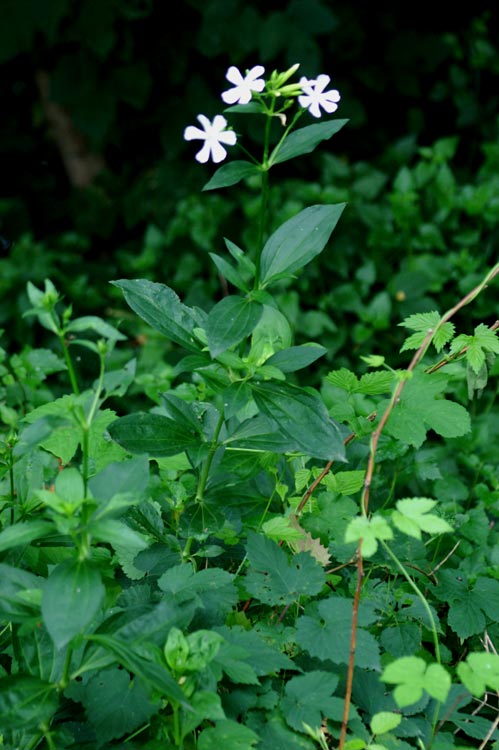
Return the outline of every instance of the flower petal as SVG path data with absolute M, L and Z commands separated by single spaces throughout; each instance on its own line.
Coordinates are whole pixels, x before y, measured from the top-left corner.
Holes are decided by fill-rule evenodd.
M 201 163 L 205 163 L 209 160 L 211 151 L 210 143 L 206 141 L 201 149 L 195 156 L 196 160 Z
M 227 71 L 226 76 L 227 80 L 237 86 L 243 82 L 244 78 L 238 68 L 234 66 L 230 66 Z
M 198 139 L 205 139 L 207 134 L 196 126 L 187 126 L 184 131 L 184 139 L 188 141 Z
M 213 141 L 210 145 L 211 145 L 212 160 L 216 163 L 218 163 L 226 158 L 227 152 L 225 148 L 217 141 Z

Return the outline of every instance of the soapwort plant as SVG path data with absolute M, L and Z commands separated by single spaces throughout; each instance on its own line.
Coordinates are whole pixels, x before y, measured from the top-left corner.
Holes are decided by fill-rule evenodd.
M 267 76 L 259 64 L 244 73 L 229 67 L 224 113 L 185 128 L 185 141 L 203 141 L 195 160 L 219 164 L 237 147 L 245 157 L 220 165 L 203 188 L 259 190 L 260 218 L 254 246 L 243 249 L 227 237 L 224 251 L 209 254 L 222 281 L 220 298 L 207 309 L 185 304 L 168 284 L 144 279 L 117 279 L 112 284 L 145 327 L 162 336 L 171 368 L 170 382 L 143 394 L 143 410 L 128 410 L 129 391 L 140 388 L 140 359 L 128 357 L 124 320 L 114 326 L 95 316 L 74 317 L 49 279 L 42 290 L 28 283 L 29 315 L 54 335 L 59 351 L 31 350 L 14 357 L 2 351 L 0 372 L 5 428 L 2 446 L 0 561 L 0 747 L 12 749 L 175 748 L 179 750 L 312 748 L 347 750 L 470 749 L 498 739 L 495 697 L 499 693 L 497 535 L 494 527 L 499 489 L 493 467 L 494 404 L 471 418 L 467 402 L 477 403 L 489 380 L 496 377 L 497 321 L 479 322 L 473 331 L 455 332 L 460 310 L 489 290 L 499 271 L 498 263 L 448 311 L 415 312 L 400 323 L 411 332 L 400 348 L 415 353 L 405 369 L 396 369 L 375 352 L 358 363 L 360 375 L 342 366 L 312 385 L 299 384 L 327 351 L 319 342 L 296 343 L 285 305 L 286 292 L 320 252 L 336 252 L 331 237 L 346 205 L 312 204 L 270 232 L 270 177 L 282 163 L 309 153 L 344 127 L 346 120 L 329 118 L 341 99 L 325 74 L 292 82 L 299 66 Z M 82 377 L 74 351 L 85 352 L 95 363 L 95 378 Z M 263 125 L 248 144 L 238 125 L 247 115 Z M 44 381 L 66 374 L 71 391 L 53 395 Z

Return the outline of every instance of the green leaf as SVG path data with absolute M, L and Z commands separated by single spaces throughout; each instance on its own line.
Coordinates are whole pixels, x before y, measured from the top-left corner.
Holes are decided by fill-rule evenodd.
M 166 416 L 154 413 L 136 413 L 122 417 L 111 423 L 108 428 L 111 438 L 132 454 L 148 454 L 152 456 L 172 456 L 183 452 L 187 449 L 198 445 L 201 441 L 198 434 Z
M 388 540 L 393 538 L 393 533 L 387 521 L 381 516 L 375 514 L 370 518 L 359 516 L 351 520 L 345 532 L 345 542 L 348 543 L 362 541 L 362 553 L 364 557 L 370 557 L 375 554 L 378 548 L 378 540 Z
M 50 724 L 59 704 L 59 697 L 54 685 L 43 681 L 34 676 L 10 675 L 0 679 L 0 718 L 2 732 L 9 729 L 28 730 L 37 728 L 44 723 Z
M 216 266 L 221 276 L 240 290 L 247 293 L 249 290 L 249 285 L 242 276 L 238 270 L 234 268 L 231 264 L 222 257 L 217 255 L 214 253 L 209 253 L 209 254 Z
M 402 715 L 386 711 L 382 711 L 373 715 L 370 724 L 371 732 L 375 735 L 383 734 L 391 731 L 400 725 L 402 718 Z
M 275 541 L 284 541 L 288 542 L 302 539 L 305 533 L 301 530 L 292 526 L 289 517 L 277 516 L 265 522 L 261 528 L 266 537 Z
M 472 587 L 465 576 L 461 571 L 458 576 L 455 570 L 443 570 L 439 575 L 439 585 L 436 590 L 437 598 L 449 605 L 448 623 L 451 628 L 459 637 L 464 639 L 482 632 L 487 626 L 487 618 L 492 621 L 496 621 L 499 608 L 499 581 L 483 576 L 479 577 Z
M 200 348 L 193 338 L 193 329 L 201 324 L 193 310 L 181 303 L 176 293 L 166 285 L 144 279 L 138 280 L 118 280 L 109 282 L 121 289 L 128 304 L 136 313 L 152 327 L 176 343 L 191 351 L 199 352 Z
M 233 575 L 222 569 L 218 568 L 206 569 L 195 572 L 191 564 L 184 564 L 169 568 L 158 580 L 158 586 L 167 596 L 168 600 L 181 605 L 187 602 L 192 602 L 198 608 L 202 610 L 204 623 L 217 624 L 225 620 L 226 616 L 237 602 L 237 591 L 233 581 Z
M 33 541 L 44 537 L 54 532 L 54 527 L 51 522 L 42 520 L 33 520 L 18 523 L 3 529 L 0 533 L 0 551 L 4 551 L 20 545 L 26 545 Z
M 277 352 L 270 357 L 264 364 L 271 365 L 276 367 L 284 373 L 293 372 L 307 367 L 325 354 L 328 350 L 324 347 L 316 344 L 305 344 L 298 346 L 292 346 Z
M 428 665 L 422 658 L 414 656 L 398 658 L 385 668 L 380 679 L 385 682 L 396 684 L 394 695 L 397 705 L 402 708 L 420 700 L 424 690 L 439 702 L 445 702 L 451 687 L 451 677 L 445 668 L 439 664 L 435 663 Z
M 298 731 L 303 731 L 303 723 L 307 724 L 312 727 L 317 728 L 321 726 L 323 717 L 328 717 L 333 710 L 334 702 L 330 699 L 339 682 L 338 676 L 325 671 L 315 670 L 303 675 L 292 677 L 286 684 L 284 695 L 280 703 L 281 710 L 289 726 Z
M 263 312 L 263 304 L 243 297 L 233 296 L 226 296 L 210 310 L 207 321 L 206 330 L 211 357 L 215 358 L 230 347 L 238 343 L 248 336 L 255 328 Z
M 221 748 L 230 748 L 230 750 L 251 750 L 259 739 L 257 734 L 247 727 L 236 721 L 226 719 L 221 721 L 216 722 L 215 726 L 204 729 L 198 737 L 198 750 L 221 750 Z
M 296 600 L 303 595 L 312 596 L 319 593 L 325 581 L 325 574 L 322 568 L 309 553 L 299 553 L 291 558 L 273 541 L 250 531 L 246 548 L 250 567 L 245 579 L 245 585 L 250 594 L 262 602 L 270 605 L 289 604 Z
M 29 598 L 26 597 L 27 592 L 36 592 L 40 589 L 41 581 L 37 576 L 20 568 L 10 566 L 4 563 L 0 563 L 0 615 L 3 620 L 15 622 L 22 622 L 31 621 L 39 618 L 40 613 L 39 606 L 33 606 Z
M 324 660 L 329 660 L 336 664 L 347 664 L 350 656 L 353 600 L 333 595 L 318 603 L 318 616 L 312 617 L 308 615 L 299 616 L 297 623 L 296 638 L 298 645 L 307 650 L 311 656 Z M 373 608 L 367 603 L 361 602 L 359 606 L 356 653 L 356 665 L 361 668 L 378 670 L 380 666 L 380 658 L 379 645 L 373 635 L 366 629 L 376 618 Z
M 88 330 L 92 330 L 100 336 L 111 340 L 112 341 L 121 341 L 126 340 L 127 337 L 101 318 L 96 316 L 84 316 L 71 320 L 67 325 L 66 330 L 71 333 L 80 332 Z
M 100 634 L 92 634 L 88 639 L 99 644 L 112 653 L 119 663 L 140 679 L 147 686 L 158 692 L 165 697 L 185 705 L 187 703 L 185 695 L 175 680 L 168 671 L 165 664 L 160 664 L 149 660 L 140 652 L 135 649 L 131 643 L 112 636 Z
M 458 663 L 457 670 L 457 674 L 466 688 L 477 698 L 481 698 L 488 688 L 499 692 L 499 657 L 496 653 L 482 652 L 474 652 L 468 654 L 465 662 Z
M 470 431 L 471 425 L 469 413 L 462 405 L 443 398 L 437 397 L 445 390 L 447 383 L 447 377 L 440 373 L 427 374 L 421 371 L 415 371 L 411 379 L 406 382 L 399 401 L 392 410 L 385 428 L 386 432 L 406 444 L 419 448 L 425 440 L 428 429 L 432 429 L 441 436 L 448 438 L 459 437 Z
M 266 286 L 280 278 L 291 275 L 297 270 L 302 268 L 323 250 L 343 211 L 345 204 L 335 205 L 316 205 L 308 207 L 281 225 L 267 241 L 263 249 L 261 257 L 261 285 Z
M 327 460 L 345 460 L 345 451 L 341 434 L 337 425 L 329 415 L 324 404 L 318 395 L 314 392 L 285 383 L 268 382 L 259 384 L 252 383 L 253 395 L 258 407 L 264 414 L 278 425 L 279 430 L 296 443 L 306 455 Z
M 82 703 L 85 708 L 89 721 L 99 738 L 99 742 L 105 742 L 122 737 L 147 721 L 151 715 L 157 711 L 157 706 L 151 702 L 142 683 L 130 677 L 127 671 L 113 667 L 96 673 L 84 684 L 73 683 L 70 690 L 66 690 L 66 696 L 74 700 Z
M 99 571 L 89 561 L 65 560 L 53 569 L 45 583 L 42 596 L 42 613 L 45 625 L 57 648 L 61 649 L 76 635 L 84 632 L 96 615 L 103 600 L 105 591 Z
M 437 331 L 441 318 L 440 314 L 435 311 L 432 312 L 418 313 L 411 315 L 398 324 L 417 332 L 408 338 L 404 343 L 401 350 L 416 349 L 420 347 L 430 329 L 436 331 L 432 339 L 432 343 L 439 352 L 443 347 L 452 337 L 454 333 L 454 324 L 446 321 Z
M 280 163 L 300 155 L 312 152 L 321 141 L 326 140 L 339 131 L 348 121 L 347 119 L 337 119 L 307 126 L 293 131 L 284 141 L 282 145 L 275 147 L 269 159 L 270 165 Z
M 231 186 L 237 184 L 242 180 L 253 176 L 262 174 L 259 166 L 244 160 L 235 160 L 223 165 L 216 171 L 208 182 L 203 186 L 202 190 L 204 191 Z
M 427 498 L 409 498 L 396 501 L 396 510 L 392 512 L 391 519 L 395 526 L 404 533 L 420 540 L 422 531 L 435 535 L 452 531 L 452 527 L 443 519 L 436 515 L 428 512 L 437 505 L 437 501 Z

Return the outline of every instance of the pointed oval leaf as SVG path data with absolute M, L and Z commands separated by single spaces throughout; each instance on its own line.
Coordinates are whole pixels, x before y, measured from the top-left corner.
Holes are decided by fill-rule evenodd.
M 205 191 L 235 185 L 245 178 L 260 174 L 260 170 L 258 166 L 250 162 L 243 160 L 236 160 L 223 165 L 218 169 L 207 183 L 203 186 L 202 190 Z
M 273 365 L 285 373 L 292 372 L 305 368 L 324 355 L 327 350 L 325 347 L 315 344 L 303 344 L 305 345 L 294 346 L 278 351 L 265 362 L 266 365 Z
M 97 613 L 103 599 L 105 591 L 99 571 L 89 562 L 77 560 L 65 560 L 54 568 L 47 579 L 42 594 L 42 613 L 44 622 L 56 648 L 61 649 L 76 635 L 83 632 Z
M 30 730 L 37 729 L 45 722 L 49 723 L 56 711 L 59 703 L 59 697 L 54 685 L 44 681 L 35 676 L 19 675 L 9 675 L 0 679 L 0 711 L 2 731 L 14 729 L 21 730 L 25 733 Z
M 261 257 L 261 286 L 266 286 L 273 281 L 289 275 L 306 265 L 323 250 L 345 207 L 343 203 L 332 205 L 316 205 L 308 207 L 284 223 L 273 233 L 264 246 Z
M 144 279 L 136 280 L 129 280 L 124 279 L 109 282 L 115 286 L 121 289 L 128 304 L 138 315 L 150 325 L 169 339 L 191 351 L 199 352 L 199 348 L 192 335 L 193 329 L 199 324 L 193 310 L 182 303 L 176 293 L 165 285 Z
M 54 527 L 51 522 L 42 520 L 30 520 L 32 521 L 21 522 L 4 528 L 0 534 L 0 552 L 17 546 L 28 544 L 33 541 L 48 535 L 54 531 Z
M 154 413 L 135 413 L 120 418 L 109 425 L 108 431 L 112 439 L 132 454 L 148 454 L 152 456 L 172 456 L 183 452 L 200 442 L 199 436 L 191 429 L 165 416 Z
M 267 382 L 252 385 L 254 399 L 262 413 L 277 423 L 279 430 L 294 441 L 301 451 L 307 455 L 327 460 L 338 460 L 345 461 L 345 451 L 342 437 L 339 428 L 329 415 L 325 405 L 317 394 L 286 383 Z
M 269 160 L 271 165 L 283 162 L 300 155 L 312 152 L 321 141 L 326 140 L 339 131 L 348 121 L 347 119 L 337 119 L 307 126 L 291 133 L 286 139 L 281 146 L 277 146 L 274 150 Z
M 215 358 L 230 347 L 240 342 L 254 330 L 263 312 L 263 306 L 258 302 L 243 297 L 229 296 L 224 298 L 213 307 L 208 316 L 206 331 L 208 339 L 208 343 L 211 356 Z

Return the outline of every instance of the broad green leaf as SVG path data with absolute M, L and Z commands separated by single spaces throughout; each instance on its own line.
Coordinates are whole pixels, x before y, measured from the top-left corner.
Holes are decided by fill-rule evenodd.
M 289 604 L 296 600 L 303 595 L 312 596 L 319 593 L 325 581 L 325 574 L 322 568 L 312 557 L 309 553 L 299 553 L 291 557 L 273 541 L 255 533 L 249 533 L 246 549 L 250 567 L 245 579 L 245 587 L 257 599 L 268 605 Z
M 83 684 L 72 683 L 71 688 L 65 692 L 66 696 L 83 704 L 90 724 L 97 734 L 100 742 L 107 742 L 129 733 L 148 720 L 151 715 L 157 711 L 157 705 L 152 703 L 142 683 L 137 680 L 132 679 L 126 670 L 112 667 L 93 674 L 89 680 Z
M 208 182 L 203 186 L 202 190 L 204 191 L 231 186 L 236 184 L 246 178 L 261 174 L 260 168 L 256 165 L 250 162 L 242 160 L 235 160 L 223 165 L 216 171 Z
M 231 449 L 237 449 L 247 451 L 264 452 L 271 451 L 275 453 L 289 453 L 300 452 L 300 446 L 296 439 L 291 435 L 287 435 L 282 432 L 273 421 L 268 419 L 261 414 L 251 419 L 245 421 L 240 425 L 224 440 L 224 444 Z
M 191 705 L 188 711 L 182 711 L 182 731 L 186 733 L 191 732 L 199 726 L 203 721 L 207 719 L 211 722 L 223 719 L 225 719 L 225 713 L 223 709 L 220 696 L 216 693 L 204 690 L 197 690 L 191 698 Z
M 267 640 L 253 630 L 246 630 L 239 626 L 231 626 L 223 625 L 216 630 L 226 639 L 216 657 L 217 663 L 223 657 L 226 663 L 226 651 L 227 645 L 233 645 L 245 650 L 246 655 L 240 657 L 240 661 L 247 662 L 258 676 L 276 674 L 283 670 L 295 669 L 296 665 L 291 658 L 284 653 L 277 645 Z
M 253 746 L 258 742 L 259 738 L 257 734 L 247 727 L 240 723 L 226 718 L 225 720 L 217 721 L 214 726 L 204 729 L 198 737 L 198 750 L 221 750 L 221 748 L 226 748 L 232 750 L 252 750 Z
M 392 511 L 391 519 L 395 526 L 404 533 L 421 540 L 421 532 L 423 531 L 434 535 L 452 531 L 452 528 L 445 520 L 434 514 L 430 513 L 437 503 L 436 501 L 428 498 L 406 498 L 396 502 L 396 510 Z
M 100 634 L 94 634 L 87 639 L 97 643 L 113 654 L 119 663 L 142 681 L 148 687 L 158 692 L 165 697 L 185 705 L 187 701 L 185 695 L 175 680 L 168 671 L 165 665 L 151 661 L 133 647 L 131 643 L 112 636 Z
M 39 606 L 34 606 L 26 596 L 26 592 L 35 592 L 41 588 L 42 580 L 33 574 L 20 568 L 10 566 L 4 563 L 0 563 L 0 616 L 3 621 L 21 622 L 32 621 L 39 618 L 40 612 Z
M 42 596 L 42 614 L 45 625 L 57 648 L 61 649 L 76 635 L 84 632 L 96 615 L 102 603 L 105 591 L 100 574 L 93 564 L 85 560 L 67 560 L 54 567 L 44 585 Z
M 353 600 L 334 595 L 320 602 L 318 606 L 319 616 L 312 617 L 308 615 L 299 616 L 297 623 L 296 638 L 298 645 L 307 650 L 311 656 L 316 657 L 324 661 L 329 660 L 336 664 L 347 664 L 350 657 Z M 367 603 L 361 602 L 358 611 L 358 627 L 356 637 L 356 665 L 361 668 L 378 670 L 380 666 L 380 652 L 378 643 L 375 637 L 366 629 L 376 618 L 373 608 Z
M 385 734 L 383 733 L 389 732 L 399 726 L 402 720 L 402 716 L 393 712 L 384 711 L 374 714 L 371 720 L 370 725 L 371 730 L 374 735 Z
M 334 703 L 330 699 L 337 687 L 339 679 L 337 675 L 324 671 L 315 670 L 303 675 L 294 676 L 286 684 L 283 697 L 280 703 L 281 710 L 289 726 L 298 731 L 303 731 L 303 724 L 305 723 L 312 727 L 321 727 L 323 717 L 328 717 L 332 712 Z
M 448 605 L 448 623 L 450 627 L 460 638 L 464 639 L 482 632 L 487 626 L 487 618 L 491 621 L 496 621 L 499 608 L 499 581 L 483 576 L 479 577 L 473 585 L 469 583 L 466 576 L 461 572 L 442 570 L 439 575 L 439 584 L 435 593 L 440 600 Z
M 313 392 L 285 383 L 268 382 L 259 384 L 252 383 L 253 395 L 258 407 L 265 415 L 276 423 L 279 430 L 298 445 L 302 452 L 308 455 L 327 460 L 345 460 L 345 451 L 341 434 L 337 425 L 329 415 L 324 404 L 318 395 Z
M 321 141 L 326 140 L 339 131 L 349 120 L 343 119 L 337 119 L 307 126 L 293 131 L 284 141 L 282 145 L 275 147 L 269 159 L 270 165 L 280 163 L 300 155 L 312 152 Z
M 385 428 L 386 432 L 406 444 L 412 445 L 417 448 L 425 441 L 427 430 L 432 429 L 440 435 L 449 438 L 462 436 L 471 430 L 471 423 L 469 413 L 462 405 L 440 397 L 447 384 L 447 377 L 443 374 L 437 372 L 430 375 L 420 371 L 415 371 L 411 379 L 406 382 L 399 401 L 392 410 Z
M 54 527 L 51 522 L 42 520 L 33 520 L 18 523 L 4 528 L 0 533 L 0 552 L 17 546 L 26 545 L 33 541 L 44 537 L 54 532 Z
M 109 283 L 121 289 L 128 304 L 142 319 L 169 339 L 191 351 L 198 352 L 200 348 L 193 338 L 193 329 L 200 324 L 193 310 L 182 303 L 176 293 L 166 285 L 144 279 L 130 280 L 114 280 Z
M 265 522 L 262 526 L 262 530 L 267 538 L 277 541 L 287 541 L 285 542 L 295 541 L 303 538 L 305 532 L 291 525 L 289 517 L 277 516 Z
M 54 685 L 43 681 L 34 676 L 14 675 L 0 678 L 0 725 L 2 732 L 9 729 L 26 730 L 34 729 L 45 723 L 50 724 L 59 704 L 59 697 Z
M 291 275 L 296 271 L 302 268 L 323 250 L 343 211 L 345 204 L 334 205 L 316 205 L 308 207 L 281 225 L 267 241 L 263 249 L 261 257 L 261 285 L 264 287 L 276 280 Z
M 269 365 L 269 358 L 276 353 L 289 347 L 292 341 L 292 333 L 290 325 L 286 317 L 276 308 L 270 305 L 264 304 L 261 316 L 252 334 L 250 351 L 248 357 L 249 362 L 262 366 L 265 362 L 265 366 Z
M 166 416 L 154 413 L 136 413 L 122 417 L 111 423 L 108 428 L 111 438 L 132 454 L 148 454 L 152 456 L 172 456 L 183 452 L 187 449 L 198 445 L 201 441 L 198 434 Z
M 183 424 L 184 427 L 202 435 L 202 424 L 195 410 L 191 404 L 172 393 L 163 393 L 161 399 L 162 403 L 168 413 L 169 417 L 179 424 Z
M 88 528 L 89 532 L 95 539 L 105 543 L 120 547 L 123 545 L 133 548 L 137 552 L 148 547 L 147 538 L 122 521 L 115 519 L 104 518 L 100 520 L 90 521 Z
M 466 661 L 458 664 L 457 669 L 457 673 L 466 688 L 476 697 L 481 698 L 487 689 L 491 689 L 495 691 L 499 691 L 499 657 L 497 654 L 488 652 L 472 652 L 466 656 Z
M 364 557 L 370 557 L 375 554 L 378 548 L 378 540 L 388 540 L 393 538 L 393 533 L 387 521 L 382 516 L 374 515 L 370 518 L 359 516 L 350 521 L 345 532 L 345 537 L 344 541 L 347 543 L 362 541 L 362 553 Z
M 278 351 L 269 358 L 265 363 L 276 367 L 284 373 L 296 371 L 307 367 L 321 357 L 327 352 L 326 348 L 316 344 L 305 344 L 298 346 L 294 346 Z
M 102 501 L 107 501 L 111 504 L 113 497 L 131 494 L 138 502 L 146 490 L 149 479 L 149 460 L 143 456 L 135 456 L 124 461 L 110 463 L 96 474 L 89 479 L 89 487 L 94 497 Z
M 165 594 L 169 601 L 173 601 L 180 605 L 186 602 L 192 602 L 203 611 L 203 624 L 218 624 L 225 621 L 226 616 L 237 602 L 237 591 L 233 581 L 233 575 L 222 569 L 216 568 L 194 571 L 191 564 L 184 564 L 169 568 L 158 580 L 158 586 Z
M 211 357 L 215 358 L 220 354 L 249 336 L 257 324 L 263 312 L 263 306 L 258 302 L 243 297 L 229 296 L 224 298 L 211 309 L 207 319 L 206 330 Z
M 414 656 L 398 658 L 386 667 L 381 676 L 381 680 L 395 685 L 394 696 L 397 705 L 402 708 L 418 701 L 422 696 L 424 691 L 440 702 L 445 702 L 451 687 L 451 677 L 445 668 L 439 664 L 427 664 L 422 658 Z

